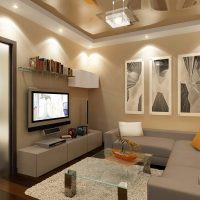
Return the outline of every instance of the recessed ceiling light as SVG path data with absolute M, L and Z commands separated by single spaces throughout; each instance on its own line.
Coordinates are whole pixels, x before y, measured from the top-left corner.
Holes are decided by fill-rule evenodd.
M 61 28 L 57 31 L 59 31 L 59 33 L 63 33 L 63 29 Z
M 15 3 L 12 7 L 15 9 L 18 9 L 18 5 L 16 4 Z
M 149 39 L 149 36 L 147 35 L 145 35 L 145 39 Z

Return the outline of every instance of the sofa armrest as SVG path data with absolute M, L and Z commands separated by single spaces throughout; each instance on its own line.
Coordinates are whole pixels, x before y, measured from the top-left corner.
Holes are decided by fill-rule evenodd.
M 116 139 L 117 141 L 117 137 L 119 134 L 119 129 L 117 128 L 115 129 L 113 129 L 104 133 L 103 136 L 104 144 L 104 148 L 111 148 L 113 147 L 113 143 Z
M 147 197 L 148 195 L 148 200 L 173 200 L 199 200 L 200 198 L 200 185 L 198 185 L 198 180 L 196 185 L 192 185 L 178 181 L 167 178 L 161 177 L 156 177 L 152 176 L 149 180 L 148 183 L 148 187 L 147 185 L 148 192 Z

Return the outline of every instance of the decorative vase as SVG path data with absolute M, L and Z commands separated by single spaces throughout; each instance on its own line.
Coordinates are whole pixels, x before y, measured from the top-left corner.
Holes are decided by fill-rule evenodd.
M 136 154 L 135 154 L 131 152 L 124 152 L 126 153 L 122 152 L 120 151 L 122 150 L 116 149 L 112 149 L 112 152 L 115 157 L 119 159 L 131 162 L 135 160 L 137 158 Z

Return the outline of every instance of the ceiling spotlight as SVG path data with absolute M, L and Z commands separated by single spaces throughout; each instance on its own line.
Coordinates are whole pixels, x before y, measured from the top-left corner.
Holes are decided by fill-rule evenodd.
M 145 39 L 149 39 L 149 36 L 147 35 L 145 35 Z
M 57 31 L 59 31 L 59 33 L 63 33 L 63 29 L 61 28 Z
M 15 3 L 12 7 L 15 9 L 18 9 L 18 5 L 16 4 Z

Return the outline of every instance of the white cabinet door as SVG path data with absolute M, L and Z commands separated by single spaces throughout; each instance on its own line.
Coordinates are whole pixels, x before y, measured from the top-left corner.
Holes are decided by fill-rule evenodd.
M 69 77 L 68 80 L 68 86 L 71 87 L 89 88 L 99 88 L 99 76 L 93 73 L 86 71 L 77 69 L 73 69 L 73 75 L 76 77 Z

